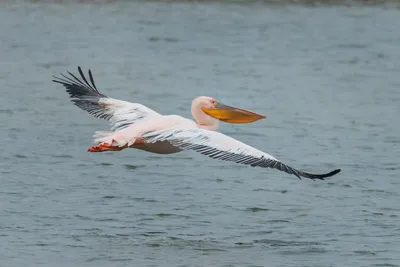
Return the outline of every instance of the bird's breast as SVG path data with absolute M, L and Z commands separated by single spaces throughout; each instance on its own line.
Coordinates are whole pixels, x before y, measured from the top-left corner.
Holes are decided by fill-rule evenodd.
M 135 144 L 130 147 L 146 151 L 153 153 L 160 154 L 170 154 L 177 153 L 181 151 L 179 148 L 172 146 L 169 142 L 165 141 L 161 141 L 159 142 L 151 143 L 147 143 Z

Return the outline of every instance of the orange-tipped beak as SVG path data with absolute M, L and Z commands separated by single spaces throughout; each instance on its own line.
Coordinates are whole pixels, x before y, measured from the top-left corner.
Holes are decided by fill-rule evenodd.
M 202 111 L 211 116 L 222 121 L 230 123 L 241 123 L 241 124 L 245 123 L 249 123 L 262 119 L 266 118 L 266 116 L 258 114 L 257 113 L 242 109 L 239 108 L 218 103 L 215 107 L 210 109 L 202 108 Z

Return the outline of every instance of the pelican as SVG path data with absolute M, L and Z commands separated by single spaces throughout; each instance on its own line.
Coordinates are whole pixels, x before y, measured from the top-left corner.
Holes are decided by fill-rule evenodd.
M 111 98 L 99 92 L 96 86 L 90 68 L 88 72 L 90 84 L 81 69 L 78 65 L 78 69 L 81 79 L 68 71 L 69 76 L 60 73 L 61 78 L 54 76 L 52 81 L 63 85 L 68 93 L 73 103 L 95 117 L 110 121 L 111 131 L 96 131 L 93 136 L 95 146 L 89 147 L 88 152 L 120 151 L 127 148 L 135 148 L 153 153 L 166 154 L 177 153 L 183 151 L 194 151 L 215 159 L 248 165 L 253 167 L 272 168 L 294 175 L 301 179 L 301 177 L 323 180 L 340 172 L 340 168 L 325 174 L 314 174 L 300 171 L 285 164 L 276 158 L 268 154 L 217 131 L 221 122 L 242 124 L 254 122 L 267 117 L 257 113 L 221 103 L 212 97 L 202 96 L 195 98 L 191 105 L 191 112 L 195 121 L 176 115 L 163 115 L 141 104 Z

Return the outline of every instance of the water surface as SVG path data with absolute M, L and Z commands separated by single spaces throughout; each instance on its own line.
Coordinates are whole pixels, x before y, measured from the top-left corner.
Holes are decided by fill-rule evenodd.
M 400 106 L 400 15 L 398 11 L 376 8 L 316 7 L 220 4 L 216 3 L 130 3 L 116 2 L 109 4 L 35 4 L 22 2 L 0 4 L 0 123 L 1 129 L 0 266 L 400 266 L 399 182 Z M 192 99 L 199 95 L 212 95 L 225 103 L 240 106 L 268 115 L 268 119 L 245 125 L 223 125 L 221 131 L 273 155 L 299 170 L 319 173 L 341 168 L 340 174 L 327 181 L 298 180 L 295 176 L 274 170 L 254 168 L 217 161 L 192 153 L 161 156 L 131 149 L 116 153 L 87 153 L 93 131 L 109 129 L 107 122 L 96 119 L 72 105 L 62 86 L 51 82 L 52 76 L 65 71 L 77 72 L 76 65 L 92 69 L 98 89 L 111 97 L 141 103 L 162 113 L 191 117 L 189 107 Z

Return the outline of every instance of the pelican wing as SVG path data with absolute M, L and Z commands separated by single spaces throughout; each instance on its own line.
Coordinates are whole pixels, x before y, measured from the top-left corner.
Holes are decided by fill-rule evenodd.
M 303 177 L 313 179 L 319 179 L 323 180 L 340 172 L 340 169 L 338 169 L 326 174 L 311 174 L 297 170 L 283 163 L 274 157 L 268 154 L 256 149 L 237 140 L 221 133 L 202 129 L 186 129 L 179 128 L 160 131 L 154 131 L 146 133 L 143 137 L 147 143 L 153 143 L 161 141 L 167 141 L 172 145 L 184 150 L 189 150 L 194 151 L 215 159 L 234 162 L 236 163 L 249 165 L 253 167 L 274 168 L 296 176 L 300 179 Z
M 57 77 L 52 81 L 62 84 L 66 89 L 70 96 L 72 102 L 77 106 L 95 117 L 105 119 L 111 122 L 112 130 L 117 131 L 137 122 L 146 120 L 161 115 L 153 110 L 141 104 L 124 101 L 108 97 L 99 92 L 95 85 L 91 71 L 88 72 L 90 81 L 90 84 L 87 80 L 80 67 L 78 65 L 78 69 L 81 79 L 69 72 L 70 77 L 60 74 L 62 78 Z

